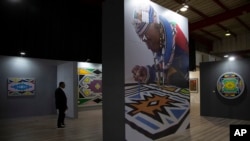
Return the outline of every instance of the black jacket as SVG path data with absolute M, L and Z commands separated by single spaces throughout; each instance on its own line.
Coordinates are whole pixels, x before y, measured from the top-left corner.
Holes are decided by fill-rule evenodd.
M 67 98 L 64 92 L 61 88 L 57 88 L 55 91 L 55 97 L 56 109 L 67 109 L 68 108 L 67 105 Z

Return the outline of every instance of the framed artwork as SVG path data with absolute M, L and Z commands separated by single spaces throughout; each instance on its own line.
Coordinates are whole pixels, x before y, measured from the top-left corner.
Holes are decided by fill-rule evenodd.
M 102 104 L 102 70 L 99 68 L 80 68 L 79 66 L 78 71 L 78 105 L 79 107 L 83 106 L 100 105 Z
M 217 83 L 217 90 L 220 95 L 224 98 L 229 99 L 234 99 L 240 97 L 243 93 L 245 88 L 245 84 L 243 78 L 238 74 L 234 72 L 228 72 L 224 73 L 218 78 Z
M 189 83 L 189 88 L 190 92 L 197 93 L 198 91 L 198 78 L 190 78 Z
M 8 78 L 8 96 L 27 96 L 34 95 L 35 93 L 35 79 L 33 78 L 27 78 L 11 77 L 13 78 Z

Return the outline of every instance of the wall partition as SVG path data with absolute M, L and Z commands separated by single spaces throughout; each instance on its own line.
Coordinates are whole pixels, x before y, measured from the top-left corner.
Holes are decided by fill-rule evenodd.
M 200 83 L 201 89 L 200 94 L 200 111 L 202 116 L 207 116 L 238 119 L 246 120 L 250 120 L 250 115 L 249 111 L 250 103 L 250 96 L 248 91 L 250 87 L 248 80 L 250 77 L 249 71 L 250 67 L 249 68 L 250 59 L 241 59 L 237 58 L 236 60 L 232 61 L 227 61 L 203 62 L 200 65 Z

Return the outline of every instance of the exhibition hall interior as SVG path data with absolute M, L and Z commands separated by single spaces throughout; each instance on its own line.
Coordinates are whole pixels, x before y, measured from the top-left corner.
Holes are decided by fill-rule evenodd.
M 2 16 L 1 29 L 0 76 L 0 140 L 15 140 L 22 141 L 33 140 L 42 141 L 57 140 L 124 141 L 165 141 L 169 140 L 178 141 L 217 141 L 240 140 L 242 136 L 250 134 L 250 98 L 248 91 L 250 87 L 248 84 L 250 56 L 250 0 L 126 0 L 122 1 L 110 0 L 81 0 L 71 1 L 63 0 L 59 1 L 37 0 L 3 0 L 0 7 Z M 57 128 L 58 112 L 55 105 L 55 91 L 61 81 L 66 83 L 64 90 L 67 100 L 67 109 L 65 113 L 65 128 Z M 249 131 L 237 132 L 243 128 Z

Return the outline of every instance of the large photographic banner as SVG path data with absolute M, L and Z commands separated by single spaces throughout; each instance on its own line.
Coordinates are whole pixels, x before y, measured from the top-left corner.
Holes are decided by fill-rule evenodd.
M 189 115 L 190 111 L 189 78 L 188 74 L 189 70 L 188 24 L 188 20 L 184 17 L 176 13 L 147 0 L 126 0 L 125 3 L 125 83 L 125 121 L 126 141 L 136 141 L 140 140 L 147 141 L 155 140 L 169 135 L 175 133 L 185 131 L 190 125 Z

